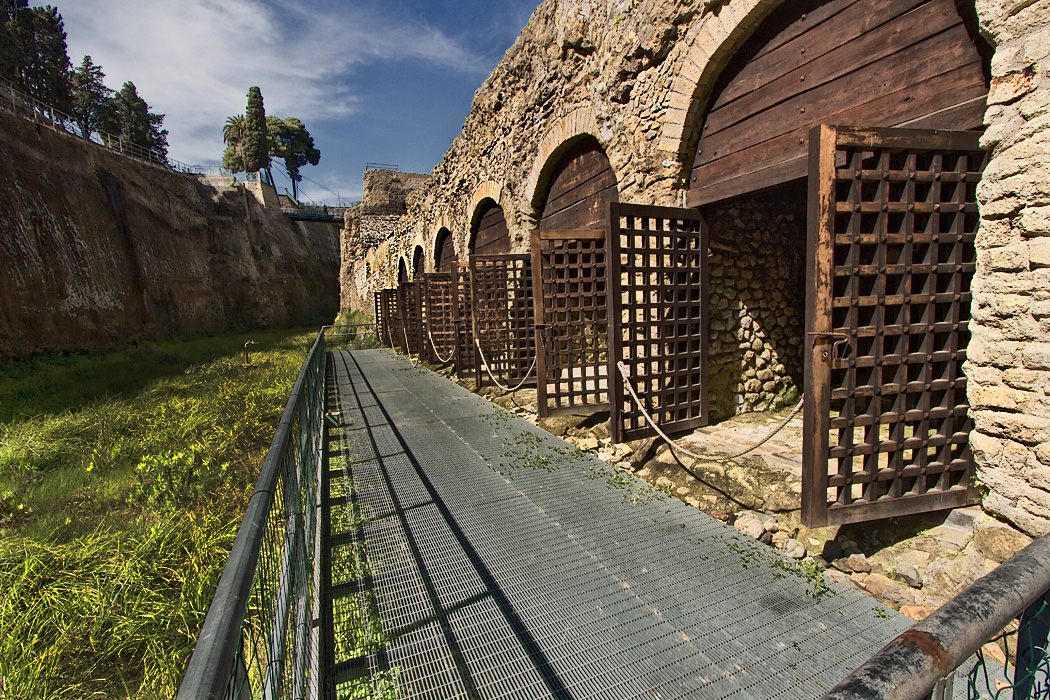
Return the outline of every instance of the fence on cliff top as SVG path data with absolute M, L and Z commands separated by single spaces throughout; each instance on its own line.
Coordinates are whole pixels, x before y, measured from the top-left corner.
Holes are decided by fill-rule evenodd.
M 151 150 L 129 142 L 119 135 L 93 131 L 86 132 L 78 122 L 71 116 L 26 94 L 7 81 L 0 79 L 0 108 L 8 109 L 14 113 L 50 127 L 89 141 L 108 150 L 177 172 L 196 175 L 215 174 L 232 175 L 221 167 L 213 166 L 189 165 L 167 157 L 164 153 L 156 149 Z

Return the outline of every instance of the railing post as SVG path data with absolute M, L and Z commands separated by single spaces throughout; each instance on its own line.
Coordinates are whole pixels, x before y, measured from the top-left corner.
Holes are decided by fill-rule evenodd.
M 1018 634 L 1013 696 L 1015 700 L 1025 700 L 1032 698 L 1037 674 L 1040 668 L 1046 667 L 1048 655 L 1047 645 L 1050 640 L 1050 591 L 1027 608 L 1021 619 Z

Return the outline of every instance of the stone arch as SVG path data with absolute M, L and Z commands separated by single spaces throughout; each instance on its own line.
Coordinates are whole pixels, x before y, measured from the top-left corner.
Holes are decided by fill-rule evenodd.
M 590 136 L 597 140 L 602 149 L 606 150 L 607 144 L 603 142 L 594 112 L 590 107 L 580 107 L 554 123 L 538 146 L 537 154 L 524 189 L 527 199 L 534 209 L 540 209 L 543 204 L 537 200 L 546 194 L 546 186 L 545 179 L 560 156 L 579 139 Z
M 479 202 L 475 208 L 471 217 L 467 246 L 468 255 L 506 254 L 510 252 L 511 244 L 509 229 L 505 217 L 503 209 L 500 204 L 491 198 L 486 197 Z
M 465 215 L 469 227 L 480 204 L 486 199 L 491 199 L 498 205 L 503 206 L 502 196 L 503 194 L 503 186 L 493 181 L 485 181 L 478 185 L 474 190 L 469 199 Z M 450 228 L 449 224 L 444 224 Z
M 409 280 L 408 267 L 404 255 L 399 256 L 398 272 L 397 283 L 405 282 Z
M 435 238 L 433 258 L 435 271 L 442 272 L 451 272 L 458 260 L 458 255 L 453 236 L 448 227 L 442 226 L 438 231 Z
M 733 54 L 741 47 L 761 21 L 786 0 L 745 0 L 729 5 L 723 5 L 717 15 L 711 14 L 704 21 L 692 23 L 682 42 L 688 47 L 680 60 L 677 74 L 672 84 L 661 124 L 660 150 L 675 154 L 683 176 L 688 174 L 694 152 L 705 105 L 717 79 Z
M 540 179 L 535 199 L 535 216 L 538 228 L 543 230 L 566 229 L 604 229 L 609 203 L 618 200 L 617 179 L 604 149 L 596 138 L 587 133 L 573 138 L 554 151 Z
M 422 246 L 420 245 L 416 245 L 413 252 L 412 259 L 412 277 L 416 278 L 420 275 L 425 272 L 426 255 Z
M 991 49 L 980 36 L 973 0 L 933 0 L 921 3 L 825 2 L 821 0 L 759 0 L 721 9 L 719 22 L 705 21 L 689 32 L 690 47 L 677 76 L 664 130 L 665 138 L 675 139 L 681 174 L 694 176 L 690 189 L 706 188 L 702 196 L 691 192 L 688 202 L 693 206 L 806 176 L 809 126 L 819 123 L 949 129 L 969 129 L 982 127 L 990 70 Z

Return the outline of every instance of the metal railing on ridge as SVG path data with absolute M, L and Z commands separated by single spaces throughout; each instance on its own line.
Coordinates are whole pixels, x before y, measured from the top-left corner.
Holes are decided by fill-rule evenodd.
M 320 616 L 318 553 L 320 548 L 319 489 L 325 428 L 323 419 L 325 396 L 326 344 L 324 327 L 319 333 L 302 366 L 272 442 L 178 692 L 179 700 L 319 697 L 318 658 L 321 650 L 320 627 L 313 622 Z
M 124 140 L 121 136 L 95 131 L 85 132 L 79 123 L 71 116 L 26 94 L 7 81 L 0 79 L 0 107 L 9 107 L 15 112 L 51 127 L 87 140 L 106 149 L 180 173 L 196 175 L 218 174 L 228 176 L 232 174 L 219 166 L 190 165 L 167 157 L 164 153 L 156 149 L 151 150 Z

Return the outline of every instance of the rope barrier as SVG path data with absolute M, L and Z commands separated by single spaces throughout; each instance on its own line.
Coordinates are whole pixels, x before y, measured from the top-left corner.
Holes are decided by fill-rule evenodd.
M 623 377 L 624 383 L 636 405 L 654 431 L 673 449 L 699 461 L 708 462 L 720 462 L 741 457 L 758 448 L 778 433 L 796 416 L 803 406 L 804 395 L 799 401 L 787 418 L 777 427 L 755 444 L 737 453 L 716 459 L 699 455 L 688 450 L 678 445 L 660 429 L 642 404 L 637 394 L 624 364 L 617 361 L 617 367 Z
M 447 364 L 451 362 L 455 353 L 455 347 L 454 347 L 447 358 L 442 358 L 437 348 L 430 330 L 428 326 L 427 331 L 430 344 L 438 360 L 443 364 Z
M 495 384 L 506 393 L 515 391 L 523 386 L 528 380 L 536 366 L 538 354 L 534 356 L 532 364 L 521 382 L 512 388 L 505 387 L 493 374 L 486 358 L 480 344 L 479 339 L 475 336 L 474 341 L 487 373 Z
M 404 346 L 405 350 L 405 354 L 408 359 L 412 360 L 412 353 L 410 349 L 404 322 L 401 325 L 402 333 L 405 344 Z

